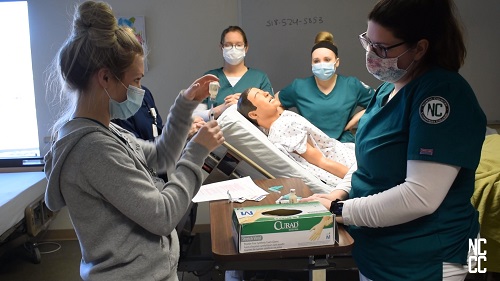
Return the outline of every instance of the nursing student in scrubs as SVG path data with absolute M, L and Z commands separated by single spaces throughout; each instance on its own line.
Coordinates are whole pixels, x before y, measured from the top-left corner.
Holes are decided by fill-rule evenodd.
M 460 67 L 465 63 L 466 47 L 456 8 L 452 0 L 380 0 L 368 15 L 367 30 L 358 37 L 366 52 L 366 65 L 369 72 L 384 83 L 379 87 L 361 119 L 359 128 L 356 134 L 356 153 L 358 169 L 353 174 L 349 199 L 342 202 L 329 201 L 328 194 L 317 198 L 344 222 L 355 242 L 352 253 L 360 273 L 360 280 L 465 280 L 468 269 L 469 241 L 478 238 L 479 228 L 478 213 L 471 203 L 471 197 L 474 191 L 475 171 L 478 165 L 485 134 L 486 118 L 470 85 L 459 73 Z
M 244 59 L 249 48 L 248 40 L 244 31 L 238 26 L 230 26 L 222 31 L 220 42 L 220 47 L 224 61 L 223 67 L 211 70 L 204 73 L 215 75 L 219 80 L 220 89 L 215 101 L 213 114 L 216 119 L 223 111 L 231 105 L 236 104 L 241 92 L 250 87 L 256 87 L 272 93 L 272 87 L 267 74 L 260 70 L 246 66 Z M 202 117 L 205 121 L 209 120 L 210 114 L 210 102 L 207 98 L 198 108 L 194 114 Z
M 374 92 L 372 88 L 365 84 L 355 77 L 349 76 L 344 76 L 337 73 L 337 70 L 340 64 L 339 52 L 337 47 L 333 41 L 333 34 L 323 31 L 318 33 L 315 39 L 315 43 L 311 51 L 311 63 L 313 75 L 309 77 L 295 80 L 277 94 L 282 105 L 286 109 L 295 107 L 299 114 L 303 116 L 329 136 L 343 142 L 354 142 L 354 136 L 350 130 L 357 124 L 359 119 L 363 112 L 359 113 L 357 111 L 358 107 L 365 109 L 372 97 Z

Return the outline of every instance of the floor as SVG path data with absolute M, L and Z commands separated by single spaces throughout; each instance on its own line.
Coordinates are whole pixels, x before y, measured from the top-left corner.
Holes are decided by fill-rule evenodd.
M 7 251 L 0 258 L 0 280 L 5 281 L 67 281 L 80 281 L 79 270 L 79 266 L 81 255 L 78 241 L 72 240 L 66 241 L 42 242 L 37 246 L 41 254 L 40 263 L 35 263 L 36 257 L 22 244 Z M 284 280 L 288 281 L 303 280 L 307 280 L 307 272 L 280 272 L 269 271 L 265 272 L 245 272 L 245 280 L 253 281 L 266 280 Z M 195 272 L 178 272 L 179 281 L 187 281 L 212 280 L 209 276 L 213 273 L 209 270 L 202 270 Z M 341 272 L 328 273 L 329 279 L 349 281 L 357 280 L 357 272 L 339 271 Z M 190 268 L 190 263 L 181 263 L 180 269 L 192 271 Z M 202 248 L 207 246 L 206 236 L 204 241 L 195 240 L 195 247 L 200 247 L 196 243 L 202 243 Z M 201 264 L 195 260 L 193 264 L 197 267 Z
M 72 240 L 68 241 L 43 242 L 38 245 L 41 255 L 40 264 L 34 263 L 33 257 L 24 245 L 20 245 L 3 254 L 0 258 L 0 280 L 5 281 L 46 281 L 80 281 L 79 270 L 79 264 L 81 257 L 79 245 L 77 241 Z M 307 280 L 307 272 L 277 272 L 269 271 L 267 272 L 253 272 L 245 274 L 246 280 L 253 281 L 281 280 L 292 281 Z M 335 270 L 327 274 L 327 280 L 336 280 L 351 281 L 358 280 L 358 275 L 356 270 Z M 212 280 L 207 276 L 211 275 L 210 270 L 196 272 L 179 272 L 179 281 L 185 281 Z M 499 280 L 495 278 L 487 278 L 483 275 L 470 275 L 466 280 L 474 281 Z M 184 270 L 189 270 L 189 265 L 183 266 Z M 201 244 L 206 245 L 202 240 Z M 197 275 L 201 275 L 200 279 Z
M 60 241 L 50 242 L 46 244 L 42 242 L 39 246 L 41 257 L 39 264 L 35 264 L 32 256 L 29 251 L 25 249 L 24 245 L 15 248 L 4 254 L 0 259 L 0 280 L 7 281 L 81 281 L 79 273 L 79 266 L 81 255 L 78 242 L 74 240 L 68 241 Z M 199 281 L 198 277 L 191 273 L 187 273 L 179 272 L 179 281 Z

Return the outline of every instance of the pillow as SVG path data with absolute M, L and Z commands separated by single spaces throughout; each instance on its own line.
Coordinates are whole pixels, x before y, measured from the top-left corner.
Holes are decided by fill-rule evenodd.
M 292 177 L 301 178 L 309 187 L 313 193 L 329 193 L 334 187 L 326 184 L 314 176 L 287 155 L 282 152 L 273 144 L 268 140 L 266 135 L 237 111 L 236 105 L 232 105 L 222 113 L 217 120 L 223 132 L 226 141 L 275 177 L 279 177 L 288 178 Z

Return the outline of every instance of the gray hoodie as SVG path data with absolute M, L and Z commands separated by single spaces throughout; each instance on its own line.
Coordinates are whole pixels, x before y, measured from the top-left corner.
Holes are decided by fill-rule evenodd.
M 59 131 L 58 138 L 45 157 L 45 170 L 48 182 L 45 198 L 48 207 L 55 211 L 67 206 L 71 220 L 79 240 L 82 254 L 80 273 L 83 280 L 177 280 L 177 266 L 179 255 L 179 244 L 175 228 L 187 210 L 192 198 L 200 188 L 203 178 L 201 167 L 209 152 L 206 148 L 194 142 L 189 142 L 184 149 L 187 133 L 191 126 L 191 115 L 198 102 L 190 101 L 179 95 L 171 109 L 162 135 L 153 142 L 149 142 L 138 139 L 120 127 L 111 124 L 109 129 L 93 120 L 81 118 L 74 119 L 66 123 Z M 159 171 L 167 172 L 169 180 L 166 184 L 154 174 Z

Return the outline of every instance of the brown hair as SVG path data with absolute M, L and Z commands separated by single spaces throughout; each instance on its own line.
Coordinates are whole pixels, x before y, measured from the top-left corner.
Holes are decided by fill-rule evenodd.
M 259 126 L 259 125 L 256 120 L 250 118 L 248 115 L 250 112 L 255 110 L 258 108 L 248 99 L 248 95 L 252 88 L 248 88 L 242 92 L 238 100 L 237 105 L 237 111 L 241 114 L 253 124 L 257 126 Z
M 105 2 L 86 1 L 76 6 L 73 21 L 71 33 L 59 50 L 52 64 L 52 71 L 49 78 L 48 90 L 56 90 L 63 109 L 60 117 L 52 129 L 54 135 L 58 128 L 67 120 L 76 107 L 78 96 L 88 88 L 91 76 L 102 68 L 108 68 L 118 78 L 122 78 L 126 69 L 132 65 L 137 55 L 144 56 L 145 51 L 130 28 L 119 26 L 110 6 Z
M 224 44 L 224 40 L 227 33 L 232 32 L 238 32 L 242 35 L 245 46 L 248 46 L 248 43 L 246 35 L 242 28 L 241 28 L 238 26 L 229 26 L 229 27 L 223 30 L 221 35 L 220 42 L 221 45 Z
M 458 13 L 455 5 L 452 0 L 380 0 L 374 7 L 368 16 L 368 20 L 373 21 L 392 31 L 393 35 L 411 45 L 415 45 L 420 39 L 427 39 L 429 43 L 428 51 L 424 56 L 415 71 L 418 71 L 431 66 L 436 65 L 451 71 L 458 71 L 463 64 L 466 56 L 466 49 L 463 36 L 463 27 L 458 19 Z

